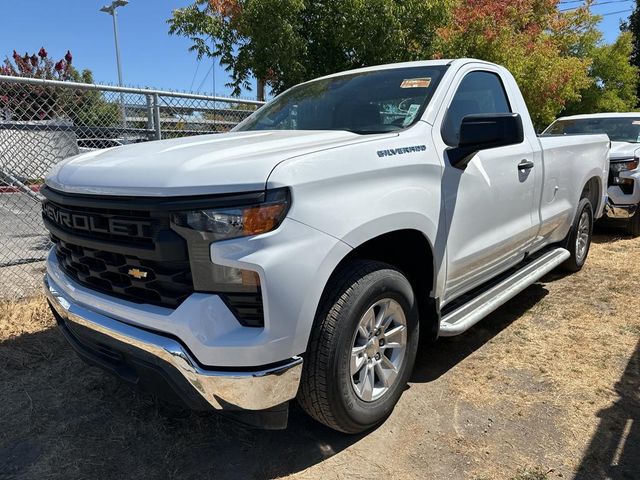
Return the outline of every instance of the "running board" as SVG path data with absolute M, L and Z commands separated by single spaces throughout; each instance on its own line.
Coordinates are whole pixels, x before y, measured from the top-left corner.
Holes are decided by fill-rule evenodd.
M 452 311 L 443 315 L 440 325 L 439 336 L 453 336 L 461 334 L 492 312 L 565 261 L 570 257 L 569 251 L 563 248 L 555 248 L 532 260 L 508 277 Z

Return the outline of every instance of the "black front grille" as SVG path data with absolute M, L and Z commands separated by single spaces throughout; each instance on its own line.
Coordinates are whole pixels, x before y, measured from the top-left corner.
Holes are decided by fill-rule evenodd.
M 78 282 L 95 290 L 131 301 L 152 304 L 176 309 L 194 290 L 186 240 L 170 228 L 170 212 L 161 207 L 145 210 L 139 207 L 135 201 L 120 200 L 122 206 L 110 198 L 64 194 L 45 188 L 41 191 L 46 198 L 43 204 L 43 222 L 51 234 L 59 264 L 66 274 Z
M 143 259 L 135 256 L 89 248 L 63 241 L 54 237 L 57 257 L 61 268 L 70 276 L 80 283 L 99 291 L 132 301 L 148 303 L 175 308 L 193 292 L 193 285 L 190 266 L 188 261 L 159 262 Z
M 175 309 L 196 290 L 218 294 L 243 326 L 264 327 L 262 295 L 259 288 L 254 292 L 222 293 L 206 286 L 203 277 L 194 278 L 189 259 L 188 241 L 172 227 L 170 219 L 171 212 L 260 202 L 264 196 L 263 192 L 221 196 L 183 197 L 177 198 L 100 196 L 62 193 L 46 186 L 40 191 L 44 197 L 42 219 L 55 244 L 55 250 L 61 269 L 75 281 L 94 290 L 135 302 L 152 304 Z M 194 275 L 208 276 L 207 269 Z M 208 254 L 208 244 L 204 250 Z M 193 255 L 197 259 L 203 256 Z

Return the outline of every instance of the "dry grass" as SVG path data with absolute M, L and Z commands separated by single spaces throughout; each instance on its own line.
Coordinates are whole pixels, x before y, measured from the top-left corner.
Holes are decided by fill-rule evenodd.
M 25 334 L 33 333 L 48 329 L 55 325 L 53 317 L 49 314 L 49 310 L 43 297 L 38 297 L 27 300 L 18 302 L 0 302 L 0 324 L 2 328 L 0 331 L 0 340 L 4 341 L 8 341 Z
M 598 237 L 599 244 L 594 246 L 588 265 L 578 274 L 562 278 L 556 274 L 549 277 L 544 284 L 544 300 L 534 303 L 501 336 L 499 343 L 491 341 L 481 354 L 480 362 L 468 362 L 462 367 L 478 378 L 471 389 L 468 382 L 459 375 L 451 383 L 465 398 L 485 405 L 510 401 L 522 408 L 535 408 L 539 403 L 538 391 L 554 391 L 554 396 L 545 400 L 550 407 L 574 407 L 562 419 L 579 437 L 587 434 L 591 426 L 582 421 L 584 414 L 604 405 L 616 396 L 614 385 L 633 353 L 640 333 L 640 296 L 637 292 L 640 284 L 640 245 L 637 240 L 623 239 L 612 242 L 606 237 Z M 483 360 L 490 358 L 490 369 Z
M 288 476 L 299 478 L 421 478 L 542 480 L 555 478 L 596 479 L 640 478 L 640 436 L 638 432 L 640 371 L 640 239 L 619 238 L 615 231 L 597 235 L 585 270 L 570 276 L 554 274 L 531 287 L 463 336 L 443 340 L 421 352 L 412 381 L 390 419 L 373 433 L 355 437 L 343 436 L 315 424 L 294 407 L 287 432 L 252 431 L 213 415 L 199 415 L 169 407 L 80 362 L 61 339 L 42 299 L 0 305 L 0 477 L 13 478 L 270 478 Z

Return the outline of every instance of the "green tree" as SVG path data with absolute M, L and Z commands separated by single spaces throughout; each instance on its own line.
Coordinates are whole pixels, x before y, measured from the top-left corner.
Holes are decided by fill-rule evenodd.
M 590 84 L 582 93 L 580 101 L 571 102 L 563 113 L 570 114 L 634 110 L 638 101 L 637 96 L 638 68 L 630 62 L 633 49 L 633 38 L 631 32 L 622 32 L 615 42 L 610 45 L 602 45 L 594 46 L 589 54 L 592 60 L 589 70 Z
M 102 92 L 96 90 L 60 89 L 62 97 L 60 104 L 63 111 L 61 115 L 70 118 L 75 125 L 108 127 L 118 125 L 121 121 L 121 115 L 120 106 L 117 102 L 107 101 L 104 97 Z M 74 81 L 81 83 L 95 84 L 92 72 L 86 69 L 74 77 Z
M 590 86 L 589 73 L 590 59 L 585 55 L 593 41 L 593 27 L 595 21 L 585 7 L 563 13 L 557 10 L 557 0 L 469 0 L 459 4 L 454 13 L 452 22 L 438 31 L 438 57 L 474 57 L 498 63 L 508 68 L 516 78 L 537 128 L 542 128 L 552 121 L 568 102 L 580 100 L 581 91 Z
M 630 32 L 632 39 L 632 49 L 630 57 L 630 61 L 633 66 L 640 69 L 640 1 L 636 0 L 636 5 L 628 20 L 621 25 L 621 30 Z M 640 82 L 636 81 L 636 95 L 639 100 L 640 98 Z
M 267 84 L 275 94 L 302 81 L 338 71 L 375 64 L 431 58 L 437 28 L 446 24 L 455 0 L 276 0 L 196 0 L 191 6 L 175 10 L 169 21 L 170 33 L 187 37 L 192 41 L 191 50 L 202 56 L 216 57 L 231 74 L 231 86 L 235 95 L 239 95 L 242 89 L 250 89 L 250 78 L 257 77 L 259 86 Z

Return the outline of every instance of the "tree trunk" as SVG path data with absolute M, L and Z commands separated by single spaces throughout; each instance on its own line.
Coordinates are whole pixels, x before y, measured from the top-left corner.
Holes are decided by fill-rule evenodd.
M 261 101 L 265 101 L 265 82 L 263 79 L 259 78 L 257 80 L 257 100 Z

